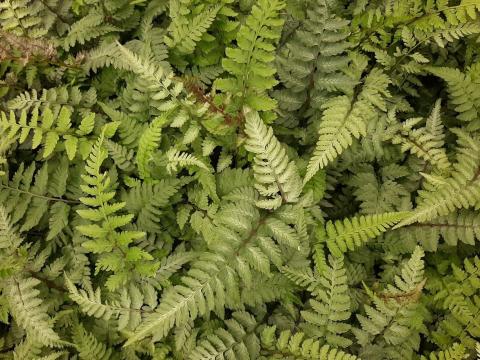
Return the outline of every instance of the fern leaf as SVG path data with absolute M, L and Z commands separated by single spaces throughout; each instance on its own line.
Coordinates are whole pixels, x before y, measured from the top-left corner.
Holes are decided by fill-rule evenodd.
M 103 360 L 107 360 L 111 358 L 112 350 L 102 343 L 97 340 L 94 335 L 86 331 L 82 325 L 78 324 L 74 329 L 73 336 L 74 342 L 79 354 L 80 359 L 87 360 L 94 359 Z
M 288 330 L 282 331 L 278 339 L 275 339 L 275 326 L 270 327 L 265 327 L 261 335 L 261 340 L 263 347 L 272 352 L 279 351 L 285 356 L 289 357 L 300 358 L 308 360 L 325 360 L 329 359 L 342 360 L 359 360 L 356 356 L 349 354 L 337 349 L 333 348 L 328 345 L 320 345 L 320 341 L 307 338 L 306 339 L 304 334 L 300 332 L 293 334 Z
M 348 147 L 352 144 L 354 138 L 359 138 L 366 135 L 366 125 L 370 118 L 375 115 L 378 110 L 376 109 L 385 110 L 385 98 L 390 96 L 387 88 L 390 82 L 389 78 L 379 69 L 373 69 L 365 79 L 365 83 L 356 99 L 352 99 L 345 95 L 336 97 L 328 101 L 322 106 L 323 110 L 323 115 L 319 130 L 319 137 L 316 147 L 307 167 L 307 172 L 304 179 L 304 183 L 307 183 L 315 174 L 320 169 L 325 167 L 328 163 L 332 161 Z
M 245 104 L 256 111 L 271 111 L 275 106 L 275 101 L 264 92 L 273 87 L 277 82 L 274 77 L 276 71 L 272 64 L 274 57 L 274 44 L 279 40 L 283 21 L 279 16 L 280 11 L 286 5 L 280 0 L 269 1 L 265 0 L 260 0 L 253 7 L 251 13 L 238 31 L 236 39 L 237 47 L 228 47 L 225 51 L 227 57 L 223 59 L 222 66 L 231 76 L 224 78 L 216 79 L 215 86 L 220 90 L 233 94 L 236 99 L 234 105 L 236 111 L 241 110 Z
M 450 99 L 456 110 L 459 114 L 457 119 L 464 121 L 474 121 L 477 119 L 480 112 L 480 101 L 478 77 L 469 72 L 463 73 L 460 70 L 446 67 L 437 68 L 429 67 L 428 70 L 433 74 L 441 78 L 447 82 Z
M 185 24 L 183 24 L 179 21 L 173 21 L 170 27 L 170 35 L 165 37 L 165 43 L 168 47 L 173 48 L 183 54 L 189 54 L 193 52 L 197 43 L 199 42 L 210 26 L 215 19 L 217 14 L 221 7 L 220 5 L 215 5 L 207 8 Z
M 343 258 L 339 258 L 329 257 L 330 266 L 327 266 L 318 282 L 323 285 L 318 287 L 316 293 L 317 299 L 311 299 L 310 304 L 313 310 L 307 310 L 301 311 L 301 315 L 307 322 L 306 328 L 312 332 L 315 337 L 325 338 L 327 343 L 332 346 L 346 348 L 353 342 L 343 335 L 350 330 L 350 325 L 344 322 L 350 318 L 350 298 L 348 293 L 347 274 L 343 264 Z M 312 324 L 313 330 L 309 329 Z
M 47 312 L 47 310 L 42 301 L 38 296 L 41 292 L 36 288 L 41 282 L 34 278 L 30 278 L 20 279 L 15 277 L 9 280 L 6 290 L 6 294 L 12 315 L 18 324 L 35 337 L 42 341 L 43 344 L 50 346 L 60 341 L 59 335 L 53 330 L 52 321 Z
M 398 213 L 387 213 L 355 217 L 341 221 L 328 221 L 325 226 L 326 231 L 324 235 L 327 239 L 327 245 L 331 253 L 336 256 L 340 256 L 349 250 L 352 251 L 363 245 L 369 240 L 376 237 L 409 215 L 409 213 L 403 212 Z
M 265 126 L 257 113 L 253 111 L 247 111 L 245 115 L 246 119 L 246 124 L 245 131 L 248 137 L 246 144 L 246 149 L 255 154 L 255 162 L 253 169 L 256 182 L 255 187 L 265 199 L 256 202 L 258 206 L 269 209 L 276 208 L 283 203 L 295 203 L 298 199 L 302 189 L 301 180 L 294 162 L 289 160 L 286 151 L 275 137 L 272 128 Z
M 153 336 L 154 340 L 162 339 L 167 335 L 172 327 L 177 326 L 181 326 L 190 320 L 194 320 L 197 316 L 204 315 L 214 309 L 218 306 L 223 307 L 224 288 L 217 276 L 221 268 L 215 261 L 215 256 L 205 256 L 204 258 L 197 261 L 193 264 L 191 269 L 186 276 L 182 278 L 182 284 L 167 289 L 160 300 L 160 303 L 153 314 L 148 315 L 127 341 L 124 346 L 128 346 L 149 336 Z
M 177 171 L 179 167 L 186 167 L 195 166 L 205 170 L 209 171 L 208 167 L 200 160 L 195 157 L 194 155 L 182 152 L 173 148 L 166 152 L 167 162 L 166 168 L 169 174 Z

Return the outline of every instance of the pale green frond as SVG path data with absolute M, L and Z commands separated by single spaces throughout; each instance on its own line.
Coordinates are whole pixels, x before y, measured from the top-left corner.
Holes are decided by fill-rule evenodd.
M 298 171 L 294 162 L 289 160 L 285 149 L 273 134 L 273 129 L 264 125 L 263 121 L 256 112 L 249 110 L 245 112 L 246 120 L 245 131 L 248 137 L 246 144 L 246 149 L 255 154 L 255 163 L 253 166 L 254 175 L 256 182 L 255 187 L 264 198 L 257 202 L 257 206 L 268 209 L 274 209 L 278 207 L 283 203 L 293 203 L 297 202 L 302 190 L 302 186 Z

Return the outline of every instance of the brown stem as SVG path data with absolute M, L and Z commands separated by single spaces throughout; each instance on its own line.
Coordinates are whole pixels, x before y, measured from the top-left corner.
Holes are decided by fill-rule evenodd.
M 243 116 L 241 112 L 240 112 L 235 116 L 226 113 L 223 107 L 217 106 L 213 101 L 210 96 L 205 95 L 200 87 L 192 82 L 186 82 L 186 86 L 189 91 L 196 97 L 198 101 L 205 103 L 209 105 L 209 109 L 211 112 L 221 114 L 225 120 L 226 124 L 230 125 L 241 124 Z

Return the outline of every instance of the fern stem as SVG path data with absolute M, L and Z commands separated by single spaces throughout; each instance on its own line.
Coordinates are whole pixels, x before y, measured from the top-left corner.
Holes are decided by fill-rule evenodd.
M 50 197 L 33 193 L 6 185 L 2 184 L 0 184 L 0 188 L 2 188 L 15 191 L 22 193 L 27 194 L 34 197 L 41 198 L 48 201 L 55 201 L 73 204 L 81 204 L 81 201 L 62 199 L 64 198 Z
M 46 285 L 49 289 L 54 289 L 64 293 L 68 292 L 66 291 L 68 290 L 64 287 L 55 283 L 55 282 L 44 277 L 30 269 L 26 269 L 27 272 L 34 278 L 40 281 Z
M 62 22 L 65 24 L 70 25 L 71 25 L 71 22 L 67 21 L 67 19 L 57 11 L 50 6 L 50 5 L 43 0 L 40 0 L 41 3 Z
M 463 228 L 467 229 L 476 228 L 480 228 L 480 225 L 464 225 L 458 224 L 438 223 L 415 223 L 407 226 L 408 227 L 438 227 L 443 228 L 441 227 L 450 228 Z
M 265 216 L 258 221 L 257 226 L 253 229 L 251 231 L 248 236 L 244 239 L 237 249 L 235 253 L 236 256 L 239 256 L 240 251 L 247 245 L 258 232 L 258 231 L 263 224 L 265 224 L 266 219 L 267 217 Z

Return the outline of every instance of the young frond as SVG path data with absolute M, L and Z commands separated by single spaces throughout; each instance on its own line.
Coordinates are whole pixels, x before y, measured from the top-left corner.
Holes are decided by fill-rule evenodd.
M 169 27 L 169 35 L 165 37 L 165 44 L 170 48 L 174 49 L 182 54 L 191 54 L 195 49 L 197 43 L 201 40 L 203 35 L 205 34 L 216 17 L 217 13 L 220 9 L 222 5 L 213 5 L 215 6 L 208 7 L 190 20 L 185 23 L 183 21 L 175 19 Z
M 150 175 L 149 163 L 153 156 L 154 151 L 157 149 L 160 144 L 162 128 L 165 126 L 168 120 L 168 113 L 166 113 L 154 119 L 144 131 L 139 139 L 138 147 L 137 151 L 136 160 L 138 170 L 140 178 L 145 179 L 149 179 L 151 174 Z
M 389 297 L 393 297 L 397 296 L 405 298 L 418 296 L 425 282 L 424 275 L 424 263 L 423 258 L 425 254 L 421 247 L 417 246 L 410 258 L 402 267 L 400 273 L 394 277 L 394 281 L 395 285 L 388 285 L 386 290 L 389 294 L 383 296 Z

